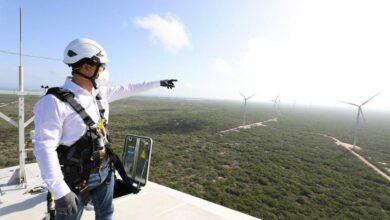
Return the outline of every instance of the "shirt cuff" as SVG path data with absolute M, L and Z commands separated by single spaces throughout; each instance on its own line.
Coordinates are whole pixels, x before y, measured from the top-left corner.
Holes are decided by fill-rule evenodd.
M 55 200 L 56 200 L 61 198 L 70 192 L 71 192 L 70 188 L 69 187 L 65 182 L 64 180 L 59 180 L 61 181 L 58 181 L 51 186 L 51 189 L 48 189 L 53 193 Z

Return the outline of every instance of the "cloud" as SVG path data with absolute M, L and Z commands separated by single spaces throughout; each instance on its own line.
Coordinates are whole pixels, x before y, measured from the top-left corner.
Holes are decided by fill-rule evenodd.
M 161 16 L 156 14 L 151 14 L 145 17 L 137 17 L 133 20 L 134 24 L 141 28 L 148 30 L 150 33 L 149 37 L 153 40 L 157 40 L 161 42 L 169 52 L 177 52 L 184 48 L 191 48 L 191 45 L 185 25 L 175 16 L 171 14 L 166 14 L 165 16 Z
M 233 70 L 232 66 L 227 62 L 223 59 L 221 58 L 217 58 L 215 59 L 214 59 L 212 64 L 211 66 L 211 70 L 214 71 L 225 74 L 232 74 Z
M 311 100 L 318 103 L 336 104 L 338 99 L 360 102 L 378 92 L 390 94 L 388 83 L 390 52 L 390 32 L 388 27 L 390 3 L 384 1 L 371 4 L 361 1 L 303 1 L 290 18 L 289 26 L 283 25 L 284 29 L 288 30 L 282 38 L 277 30 L 268 31 L 265 37 L 261 35 L 248 40 L 246 49 L 237 55 L 232 63 L 233 71 L 238 73 L 239 77 L 235 82 L 239 88 L 256 88 L 263 97 L 271 97 L 279 93 L 286 99 L 292 100 L 296 99 Z M 382 97 L 378 97 L 369 106 L 386 105 Z

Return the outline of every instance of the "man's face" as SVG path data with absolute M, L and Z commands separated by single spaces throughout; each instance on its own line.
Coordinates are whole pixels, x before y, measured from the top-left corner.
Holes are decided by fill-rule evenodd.
M 89 77 L 93 77 L 95 73 L 97 66 L 97 65 L 92 66 L 88 64 L 83 64 L 81 69 L 82 73 L 88 76 Z M 100 73 L 104 71 L 106 67 L 105 64 L 101 64 L 97 75 L 96 78 L 97 78 Z

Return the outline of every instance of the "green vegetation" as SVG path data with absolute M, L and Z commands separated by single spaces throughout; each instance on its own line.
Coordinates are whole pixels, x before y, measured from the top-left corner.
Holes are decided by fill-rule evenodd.
M 150 180 L 263 219 L 390 219 L 390 183 L 354 157 L 328 139 L 314 133 L 324 133 L 351 144 L 355 115 L 353 111 L 338 111 L 330 109 L 315 109 L 303 108 L 291 109 L 283 108 L 277 122 L 268 122 L 266 127 L 259 127 L 221 135 L 219 132 L 239 125 L 242 120 L 242 104 L 235 102 L 145 98 L 136 97 L 115 102 L 111 105 L 110 124 L 115 150 L 120 154 L 125 134 L 136 134 L 148 136 L 154 138 Z M 362 147 L 361 154 L 384 171 L 390 165 L 390 118 L 387 113 L 366 113 L 367 122 L 358 140 L 358 146 Z M 0 168 L 17 164 L 17 130 L 1 120 L 0 125 Z M 271 105 L 249 103 L 248 122 L 258 122 L 272 118 Z M 15 105 L 0 110 L 16 118 Z M 27 106 L 30 111 L 35 99 L 27 97 Z M 1 95 L 0 102 L 5 102 L 11 97 Z M 387 165 L 377 163 L 384 161 Z M 34 161 L 31 154 L 29 160 Z

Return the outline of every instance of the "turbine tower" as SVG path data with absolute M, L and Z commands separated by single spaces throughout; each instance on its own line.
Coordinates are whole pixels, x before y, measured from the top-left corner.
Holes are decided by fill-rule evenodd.
M 243 125 L 246 125 L 246 121 L 247 107 L 247 101 L 254 96 L 256 95 L 254 94 L 248 97 L 244 96 L 240 91 L 240 95 L 243 97 L 244 101 L 244 110 L 243 121 Z
M 359 130 L 360 120 L 360 116 L 365 122 L 365 118 L 362 110 L 362 106 L 366 104 L 379 94 L 378 92 L 377 94 L 376 94 L 361 104 L 360 105 L 353 103 L 343 101 L 339 101 L 345 104 L 351 105 L 357 107 L 358 109 L 357 115 L 356 122 L 353 139 L 353 148 L 351 149 L 355 149 L 356 144 L 357 140 L 357 138 Z

